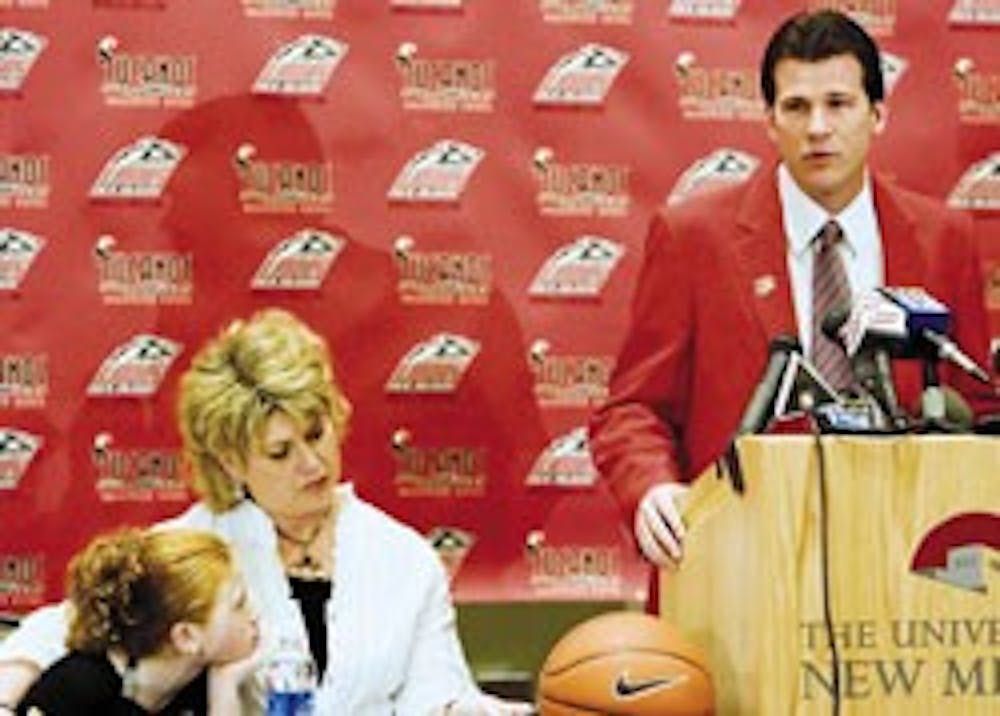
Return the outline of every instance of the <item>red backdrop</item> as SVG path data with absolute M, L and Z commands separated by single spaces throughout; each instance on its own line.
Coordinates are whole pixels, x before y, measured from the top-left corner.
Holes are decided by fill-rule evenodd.
M 456 596 L 463 600 L 643 598 L 646 574 L 606 492 L 594 479 L 581 429 L 590 406 L 601 399 L 622 333 L 647 221 L 655 207 L 718 180 L 738 180 L 756 163 L 773 157 L 762 128 L 756 69 L 762 46 L 781 18 L 805 6 L 834 5 L 850 11 L 881 39 L 891 85 L 889 130 L 878 142 L 873 162 L 908 185 L 974 211 L 981 237 L 995 335 L 1000 335 L 1000 141 L 1000 68 L 997 1 L 754 2 L 642 0 L 227 0 L 0 0 L 0 605 L 17 612 L 60 595 L 64 561 L 97 530 L 125 522 L 146 522 L 178 512 L 187 502 L 172 412 L 177 377 L 196 347 L 225 321 L 271 304 L 291 308 L 327 336 L 356 415 L 346 445 L 346 471 L 361 494 L 428 534 L 453 570 Z

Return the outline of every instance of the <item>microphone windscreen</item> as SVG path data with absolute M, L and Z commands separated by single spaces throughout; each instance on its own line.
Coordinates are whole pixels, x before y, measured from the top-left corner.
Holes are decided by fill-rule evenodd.
M 946 421 L 963 432 L 971 432 L 975 419 L 974 413 L 970 406 L 963 396 L 954 389 L 948 386 L 943 386 L 942 391 L 944 397 L 945 419 Z

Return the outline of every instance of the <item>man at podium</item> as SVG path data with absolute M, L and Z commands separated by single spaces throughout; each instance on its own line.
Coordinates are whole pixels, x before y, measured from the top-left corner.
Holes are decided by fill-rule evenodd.
M 761 62 L 761 84 L 767 112 L 767 134 L 777 150 L 778 161 L 761 169 L 744 184 L 716 191 L 657 212 L 648 231 L 643 266 L 633 300 L 631 322 L 611 383 L 609 401 L 594 414 L 590 426 L 591 449 L 598 469 L 608 481 L 634 531 L 643 555 L 656 566 L 670 566 L 682 559 L 684 528 L 674 498 L 726 449 L 768 360 L 768 345 L 777 337 L 797 340 L 807 361 L 836 389 L 845 389 L 854 377 L 845 350 L 823 334 L 823 321 L 834 308 L 880 286 L 920 286 L 950 309 L 950 338 L 980 365 L 986 365 L 988 334 L 981 267 L 969 220 L 935 201 L 903 189 L 867 166 L 871 142 L 886 127 L 887 113 L 879 49 L 863 27 L 836 11 L 802 12 L 783 23 L 770 39 Z M 917 361 L 894 361 L 890 379 L 903 407 L 918 403 L 924 381 Z M 996 392 L 945 366 L 940 379 L 954 386 L 977 411 L 987 410 Z

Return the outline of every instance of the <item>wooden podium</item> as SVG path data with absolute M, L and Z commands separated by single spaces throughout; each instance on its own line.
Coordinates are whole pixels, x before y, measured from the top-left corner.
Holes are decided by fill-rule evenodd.
M 829 542 L 830 605 L 839 652 L 842 714 L 929 716 L 994 716 L 1000 712 L 1000 439 L 965 436 L 844 437 L 776 436 L 745 438 L 738 447 L 747 487 L 741 497 L 712 468 L 693 485 L 683 507 L 689 530 L 681 569 L 660 573 L 661 614 L 707 651 L 717 690 L 717 715 L 776 716 L 831 713 L 832 668 L 823 616 L 820 527 L 819 444 L 825 456 Z

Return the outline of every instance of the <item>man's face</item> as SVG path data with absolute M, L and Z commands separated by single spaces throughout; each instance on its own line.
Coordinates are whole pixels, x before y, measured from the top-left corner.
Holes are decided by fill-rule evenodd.
M 864 90 L 862 66 L 853 55 L 844 54 L 817 61 L 805 61 L 787 58 L 779 61 L 775 68 L 775 103 L 768 110 L 768 133 L 783 161 L 802 190 L 831 213 L 840 212 L 862 189 L 866 159 L 872 137 L 884 129 L 885 109 L 882 103 L 871 103 Z

